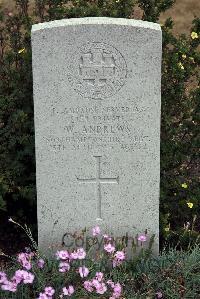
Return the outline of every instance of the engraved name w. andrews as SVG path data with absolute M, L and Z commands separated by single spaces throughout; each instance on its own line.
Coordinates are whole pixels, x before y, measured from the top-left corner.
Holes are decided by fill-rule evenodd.
M 91 133 L 95 133 L 99 134 L 104 133 L 102 134 L 111 133 L 129 133 L 131 132 L 131 128 L 127 125 L 87 125 L 83 125 L 83 127 L 79 129 L 79 133 L 86 133 L 84 134 Z M 69 133 L 74 133 L 76 129 L 75 126 L 71 125 L 66 125 L 65 127 L 65 131 L 67 131 Z

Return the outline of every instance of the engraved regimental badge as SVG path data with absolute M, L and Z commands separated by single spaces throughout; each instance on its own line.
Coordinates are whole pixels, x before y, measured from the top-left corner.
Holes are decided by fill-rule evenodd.
M 74 53 L 71 62 L 70 72 L 69 79 L 75 91 L 79 93 L 81 96 L 100 100 L 111 96 L 117 92 L 125 83 L 127 75 L 127 68 L 125 60 L 121 53 L 113 47 L 107 44 L 103 43 L 94 42 L 86 44 L 79 48 L 79 50 Z

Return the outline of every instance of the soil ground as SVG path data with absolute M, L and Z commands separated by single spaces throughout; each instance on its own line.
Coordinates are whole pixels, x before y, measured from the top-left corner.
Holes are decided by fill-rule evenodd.
M 176 2 L 172 8 L 168 10 L 163 14 L 162 13 L 160 20 L 162 24 L 166 18 L 170 17 L 174 20 L 175 26 L 175 32 L 180 34 L 181 33 L 189 33 L 192 23 L 194 16 L 200 17 L 200 0 L 176 0 Z

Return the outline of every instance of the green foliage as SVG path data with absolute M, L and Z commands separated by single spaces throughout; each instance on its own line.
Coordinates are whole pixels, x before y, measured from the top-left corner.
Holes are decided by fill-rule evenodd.
M 35 206 L 35 172 L 34 149 L 33 109 L 32 92 L 31 48 L 30 47 L 30 23 L 28 17 L 24 17 L 22 11 L 11 17 L 4 16 L 0 29 L 0 38 L 1 42 L 0 47 L 0 114 L 0 145 L 0 187 L 3 203 L 0 199 L 0 207 L 5 209 L 5 204 L 9 212 L 21 216 L 25 213 L 23 206 L 27 208 Z M 22 53 L 17 53 L 23 46 L 26 50 Z M 26 211 L 28 217 L 30 214 Z
M 155 293 L 160 291 L 163 295 L 162 299 L 163 298 L 197 298 L 200 294 L 199 282 L 200 276 L 200 253 L 199 248 L 197 245 L 194 249 L 190 249 L 187 253 L 171 250 L 168 252 L 163 251 L 163 253 L 158 257 L 138 261 L 138 264 L 131 270 L 131 274 L 132 278 L 127 286 L 127 292 L 130 292 L 130 288 L 135 296 L 129 298 L 148 298 L 145 296 L 149 296 L 149 298 L 155 298 Z
M 48 21 L 57 19 L 68 18 L 91 17 L 98 17 L 102 16 L 109 17 L 124 17 L 129 18 L 131 15 L 133 10 L 134 0 L 101 0 L 71 0 L 73 1 L 65 0 L 58 0 L 54 1 L 50 0 L 36 0 L 36 9 L 41 21 Z
M 122 17 L 131 18 L 136 4 L 143 10 L 143 20 L 157 22 L 160 14 L 173 4 L 175 0 L 88 0 L 35 0 L 34 13 L 28 9 L 29 0 L 16 0 L 16 13 L 0 14 L 0 209 L 6 211 L 10 215 L 28 218 L 29 223 L 35 221 L 31 215 L 35 215 L 36 199 L 35 176 L 34 129 L 33 114 L 32 81 L 30 31 L 31 25 L 35 23 L 65 18 L 92 16 Z M 178 234 L 185 235 L 178 240 L 186 239 L 184 225 L 188 225 L 194 240 L 198 237 L 200 208 L 199 202 L 200 194 L 200 188 L 198 188 L 198 159 L 199 137 L 198 127 L 199 117 L 199 102 L 200 94 L 199 81 L 200 77 L 199 73 L 200 55 L 198 48 L 200 41 L 200 19 L 195 17 L 191 30 L 198 35 L 176 36 L 172 33 L 173 23 L 169 18 L 162 27 L 163 35 L 162 91 L 161 159 L 161 241 L 167 243 L 177 239 Z M 182 242 L 187 247 L 192 240 Z M 187 183 L 187 188 L 182 187 L 183 183 Z M 191 203 L 194 205 L 189 207 L 187 203 Z
M 194 231 L 193 218 L 197 218 L 195 222 L 197 231 L 199 227 L 200 203 L 199 205 L 200 191 L 198 178 L 199 146 L 200 144 L 198 122 L 199 122 L 200 74 L 199 70 L 200 60 L 200 55 L 198 48 L 200 41 L 200 19 L 195 18 L 191 32 L 197 32 L 199 37 L 194 39 L 190 36 L 181 35 L 180 37 L 175 37 L 171 32 L 172 22 L 169 18 L 163 27 L 163 54 L 162 77 L 162 111 L 161 146 L 161 228 L 171 227 L 169 234 L 174 235 L 174 230 L 180 233 L 181 225 L 185 224 L 189 221 L 189 229 Z M 188 207 L 188 203 L 192 203 L 193 206 Z

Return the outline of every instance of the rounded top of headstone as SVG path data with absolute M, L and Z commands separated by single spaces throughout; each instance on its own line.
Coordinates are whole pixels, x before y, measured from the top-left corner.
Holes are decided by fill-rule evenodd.
M 66 26 L 87 25 L 113 25 L 130 26 L 139 28 L 143 28 L 161 31 L 161 29 L 160 25 L 156 23 L 139 20 L 122 18 L 118 18 L 100 17 L 86 17 L 84 18 L 75 18 L 58 20 L 47 22 L 35 24 L 32 27 L 32 33 L 39 30 L 47 29 Z

